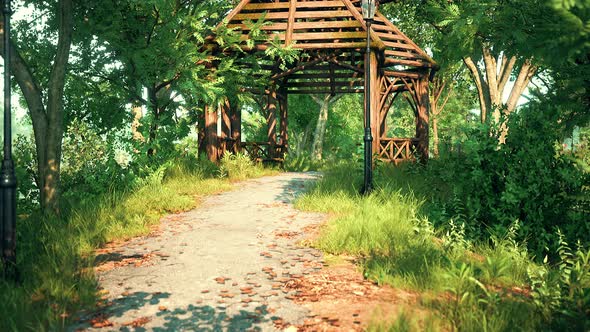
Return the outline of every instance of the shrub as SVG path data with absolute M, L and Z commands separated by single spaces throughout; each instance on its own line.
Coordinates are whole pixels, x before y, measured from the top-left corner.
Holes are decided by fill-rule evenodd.
M 508 123 L 510 130 L 505 144 L 498 145 L 494 129 L 484 126 L 470 130 L 460 152 L 448 153 L 442 158 L 419 170 L 420 175 L 431 179 L 442 180 L 447 183 L 447 192 L 436 197 L 443 202 L 444 212 L 439 218 L 439 222 L 452 218 L 464 220 L 471 229 L 467 233 L 477 237 L 487 235 L 489 230 L 503 232 L 516 220 L 521 222 L 521 240 L 526 240 L 532 252 L 541 257 L 557 239 L 555 227 L 563 229 L 568 240 L 583 239 L 590 231 L 587 206 L 580 202 L 580 197 L 586 197 L 590 177 L 569 157 L 561 153 L 559 146 L 560 135 L 556 110 L 536 104 L 532 104 L 512 116 Z

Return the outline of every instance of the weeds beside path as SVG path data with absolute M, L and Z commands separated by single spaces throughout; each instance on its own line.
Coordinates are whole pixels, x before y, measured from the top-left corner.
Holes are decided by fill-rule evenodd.
M 426 193 L 439 189 L 434 183 L 425 183 L 420 174 L 409 174 L 402 168 L 379 168 L 377 174 L 377 189 L 369 196 L 359 196 L 360 173 L 350 177 L 354 165 L 344 163 L 324 172 L 322 180 L 310 191 L 296 202 L 296 206 L 305 211 L 329 213 L 335 217 L 321 229 L 319 237 L 311 245 L 336 257 L 352 257 L 368 279 L 416 295 L 416 301 L 405 306 L 404 311 L 376 317 L 369 330 L 374 331 L 512 331 L 565 330 L 586 331 L 590 323 L 589 289 L 590 283 L 590 252 L 582 248 L 574 249 L 562 240 L 558 254 L 560 260 L 552 264 L 535 262 L 524 246 L 515 239 L 520 225 L 516 223 L 503 234 L 492 234 L 487 241 L 473 240 L 463 224 L 449 219 L 446 227 L 436 227 L 428 220 L 425 208 L 431 208 L 435 202 L 424 203 L 430 197 L 418 189 L 426 189 Z M 393 294 L 390 300 L 397 303 L 400 297 Z
M 70 202 L 70 206 L 59 218 L 45 216 L 38 213 L 20 215 L 17 228 L 17 259 L 22 281 L 17 285 L 0 281 L 0 310 L 3 316 L 0 320 L 0 331 L 60 331 L 71 322 L 73 314 L 82 308 L 93 308 L 99 298 L 94 270 L 96 250 L 113 241 L 120 241 L 149 233 L 165 214 L 186 211 L 196 208 L 205 196 L 231 189 L 233 181 L 279 173 L 274 170 L 265 169 L 254 165 L 242 156 L 225 159 L 219 167 L 210 163 L 190 158 L 171 162 L 151 172 L 146 177 L 135 180 L 129 187 L 104 190 L 104 194 L 87 201 Z

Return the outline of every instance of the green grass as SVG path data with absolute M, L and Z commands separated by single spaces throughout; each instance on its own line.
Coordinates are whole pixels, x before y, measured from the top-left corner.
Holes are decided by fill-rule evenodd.
M 425 216 L 425 210 L 433 207 L 433 196 L 445 196 L 449 189 L 447 184 L 425 183 L 419 176 L 404 168 L 385 167 L 378 169 L 377 189 L 369 196 L 361 196 L 358 192 L 362 174 L 350 175 L 357 166 L 345 163 L 325 171 L 323 178 L 295 203 L 298 209 L 330 213 L 334 216 L 322 229 L 320 236 L 312 245 L 332 255 L 353 255 L 360 259 L 366 277 L 383 284 L 420 292 L 422 296 L 421 307 L 436 313 L 444 320 L 439 324 L 463 331 L 509 331 L 515 328 L 525 331 L 534 331 L 546 327 L 547 317 L 543 317 L 539 309 L 546 301 L 536 289 L 531 290 L 530 271 L 541 268 L 528 255 L 524 246 L 515 242 L 513 228 L 485 242 L 476 242 L 469 240 L 465 229 L 455 223 L 450 223 L 443 229 L 436 229 Z M 425 322 L 415 322 L 402 315 L 395 322 L 375 321 L 371 325 L 370 331 L 419 331 L 425 328 Z M 430 326 L 429 330 L 437 330 L 436 326 Z
M 93 204 L 86 206 L 73 206 L 64 218 L 49 218 L 34 214 L 18 220 L 18 250 L 17 255 L 22 284 L 0 283 L 0 331 L 58 331 L 64 329 L 81 309 L 92 310 L 98 301 L 96 277 L 93 273 L 94 255 L 95 250 L 110 241 L 127 239 L 149 233 L 151 227 L 159 223 L 161 217 L 166 214 L 190 210 L 197 207 L 203 196 L 230 189 L 233 180 L 276 174 L 276 170 L 269 170 L 256 166 L 246 160 L 234 161 L 229 174 L 222 174 L 217 168 L 210 165 L 185 165 L 179 163 L 163 168 L 144 179 L 131 190 L 124 192 L 110 192 Z

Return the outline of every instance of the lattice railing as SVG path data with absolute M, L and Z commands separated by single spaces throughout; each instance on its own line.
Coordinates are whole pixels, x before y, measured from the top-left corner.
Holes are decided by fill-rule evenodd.
M 379 147 L 378 156 L 379 159 L 397 164 L 404 161 L 412 161 L 416 159 L 415 148 L 419 141 L 419 139 L 413 138 L 381 138 Z
M 241 142 L 240 147 L 242 152 L 247 154 L 253 160 L 259 162 L 283 162 L 286 151 L 286 146 L 279 144 L 272 145 L 268 142 Z

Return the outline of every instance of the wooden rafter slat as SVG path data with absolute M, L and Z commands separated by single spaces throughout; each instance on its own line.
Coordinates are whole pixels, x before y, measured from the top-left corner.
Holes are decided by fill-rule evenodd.
M 332 92 L 328 89 L 324 89 L 326 90 L 320 89 L 289 89 L 288 92 L 290 94 L 329 94 Z M 348 88 L 344 89 L 336 89 L 336 93 L 361 93 L 365 90 L 362 88 Z
M 351 13 L 345 10 L 323 10 L 321 11 L 297 11 L 295 17 L 298 18 L 333 18 L 348 17 L 352 17 Z
M 334 81 L 314 82 L 312 81 L 294 82 L 290 80 L 284 87 L 326 87 L 331 89 L 333 87 L 347 87 L 362 86 L 364 81 Z
M 293 33 L 293 40 L 319 40 L 332 39 L 336 40 L 343 39 L 362 39 L 364 34 L 363 32 L 316 32 L 312 33 Z
M 353 20 L 348 21 L 333 21 L 311 22 L 295 22 L 294 27 L 295 30 L 302 29 L 312 29 L 331 28 L 335 29 L 346 28 L 363 28 L 359 21 Z
M 347 11 L 343 10 L 325 10 L 321 11 L 302 11 L 304 12 L 296 11 L 295 14 L 295 19 L 303 19 L 316 18 L 320 19 L 327 18 L 343 18 L 352 17 L 351 13 Z M 243 13 L 237 14 L 233 17 L 232 21 L 237 20 L 255 20 L 259 19 L 263 16 L 266 20 L 281 19 L 289 19 L 289 11 L 283 12 L 275 12 L 253 13 Z
M 388 47 L 401 49 L 410 50 L 414 50 L 414 47 L 411 45 L 403 43 L 396 42 L 384 41 L 384 44 Z M 385 50 L 385 52 L 391 51 L 389 50 Z
M 287 32 L 286 36 L 285 43 L 286 46 L 290 45 L 293 39 L 293 32 L 295 20 L 295 16 L 297 3 L 297 0 L 293 0 L 289 1 L 290 6 L 289 9 L 289 13 L 287 27 Z
M 232 21 L 237 20 L 235 21 L 252 20 L 257 20 L 261 18 L 263 16 L 265 20 L 274 19 L 287 19 L 289 14 L 288 12 L 265 12 L 261 13 L 244 13 L 236 14 L 234 17 Z
M 259 27 L 260 30 L 286 30 L 287 28 L 287 23 L 275 23 L 273 24 L 269 24 Z M 251 30 L 249 26 L 245 24 L 227 24 L 228 28 L 236 28 L 240 29 L 244 31 L 248 31 Z
M 403 65 L 407 66 L 424 67 L 430 67 L 433 65 L 430 63 L 411 60 L 407 60 L 394 58 L 387 58 L 385 61 L 385 65 Z
M 406 51 L 396 51 L 388 50 L 384 52 L 386 53 L 384 54 L 389 55 L 395 56 L 408 58 L 413 59 L 422 59 L 415 53 L 410 52 Z
M 318 43 L 300 44 L 296 44 L 295 48 L 304 49 L 337 49 L 350 48 L 354 49 L 361 48 L 367 44 L 364 42 L 344 42 L 340 43 Z
M 416 44 L 402 32 L 386 18 L 381 13 L 377 12 L 376 15 L 379 19 L 383 20 L 384 23 L 391 28 L 395 30 L 394 32 L 399 35 L 405 37 L 407 42 L 412 45 L 419 54 L 424 57 L 425 60 L 429 62 L 433 65 L 436 65 L 436 62 L 427 54 Z
M 252 10 L 250 11 L 258 10 L 262 11 L 266 10 L 275 9 L 284 9 L 289 8 L 289 2 L 274 2 L 270 3 L 251 3 L 245 6 L 244 5 L 244 10 Z
M 384 43 L 389 41 L 389 42 L 393 41 L 394 42 L 400 42 L 404 43 L 406 39 L 398 35 L 391 33 L 387 33 L 377 32 L 377 34 L 384 42 Z
M 345 5 L 339 0 L 335 1 L 329 1 L 313 2 L 307 1 L 299 2 L 297 5 L 298 8 L 336 8 L 345 7 Z
M 334 73 L 332 77 L 329 72 L 314 74 L 307 73 L 299 74 L 295 74 L 290 77 L 290 80 L 305 79 L 326 79 L 331 77 L 335 79 L 343 79 L 360 80 L 364 79 L 357 73 Z
M 251 0 L 242 0 L 227 16 L 218 26 L 222 25 L 225 22 L 231 22 L 236 15 L 242 11 L 245 6 L 249 4 Z
M 343 68 L 351 70 L 355 72 L 362 73 L 364 73 L 364 67 L 359 67 L 345 63 L 336 60 L 332 60 L 333 63 L 338 66 Z
M 271 79 L 274 80 L 287 76 L 299 71 L 303 70 L 308 69 L 322 62 L 328 61 L 329 60 L 334 57 L 336 56 L 334 55 L 329 55 L 331 56 L 326 56 L 306 62 L 298 64 L 296 67 L 287 70 L 272 76 Z
M 415 72 L 398 71 L 390 70 L 385 70 L 384 73 L 384 75 L 392 77 L 399 77 L 414 78 L 416 79 L 421 77 L 423 75 L 422 74 Z
M 351 13 L 353 14 L 354 18 L 361 23 L 364 30 L 367 31 L 367 27 L 361 14 L 358 10 L 353 4 L 350 0 L 342 0 L 342 1 L 346 6 Z M 377 48 L 381 50 L 385 48 L 385 46 L 383 42 L 371 28 L 371 31 L 369 31 L 371 39 L 375 42 Z

